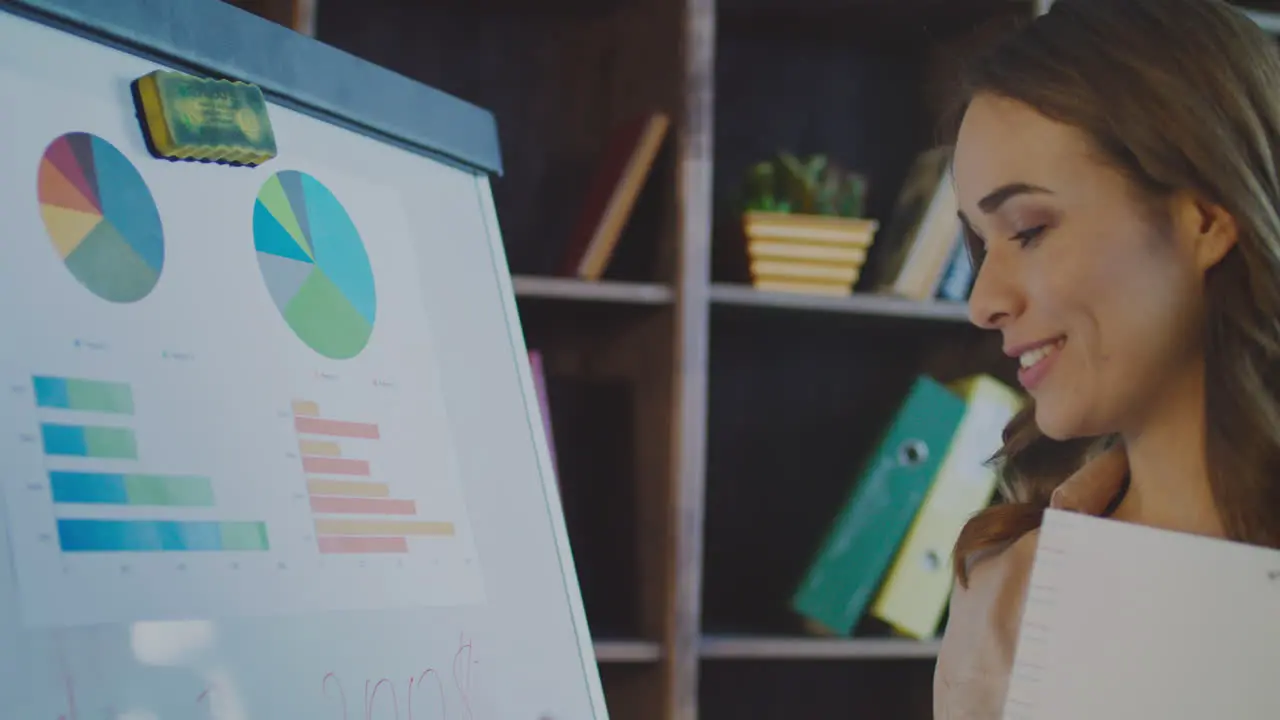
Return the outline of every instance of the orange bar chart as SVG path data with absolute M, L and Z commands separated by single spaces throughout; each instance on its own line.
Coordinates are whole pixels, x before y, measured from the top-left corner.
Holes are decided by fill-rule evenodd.
M 373 498 L 351 498 L 316 496 L 312 495 L 311 500 L 311 506 L 314 513 L 339 514 L 398 515 L 407 515 L 411 516 L 416 514 L 416 504 L 411 500 L 404 500 Z
M 306 400 L 296 400 L 292 403 L 292 407 L 295 417 L 315 417 L 319 416 L 319 406 L 314 402 Z
M 315 456 L 338 457 L 341 455 L 340 444 L 330 441 L 302 440 L 299 444 L 302 455 Z
M 307 483 L 309 495 L 316 496 L 358 497 L 381 498 L 389 497 L 389 487 L 383 483 L 341 480 L 315 479 L 310 479 Z
M 295 416 L 295 427 L 301 433 L 324 436 L 358 438 L 375 439 L 379 437 L 378 425 L 372 424 L 322 419 L 318 418 Z
M 377 468 L 368 458 L 382 437 L 377 424 L 325 416 L 319 403 L 309 400 L 295 400 L 292 406 L 302 468 L 307 477 L 306 483 L 319 552 L 323 554 L 384 554 L 409 553 L 409 537 L 446 537 L 455 535 L 453 523 L 416 520 L 418 505 L 414 500 L 393 497 L 389 484 L 374 476 Z
M 456 532 L 453 523 L 443 522 L 397 520 L 340 520 L 326 519 L 315 522 L 319 533 L 329 535 L 364 536 L 452 536 Z
M 319 538 L 320 552 L 327 554 L 386 553 L 408 553 L 407 540 L 403 537 L 350 537 L 324 536 Z
M 370 472 L 369 462 L 363 460 L 302 455 L 302 461 L 304 470 L 309 473 L 360 476 L 368 476 Z

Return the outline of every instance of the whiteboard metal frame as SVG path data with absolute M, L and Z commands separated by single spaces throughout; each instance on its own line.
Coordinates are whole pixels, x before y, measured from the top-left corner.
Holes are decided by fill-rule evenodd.
M 1272 35 L 1280 35 L 1280 12 L 1259 10 L 1250 8 L 1241 10 L 1244 15 L 1252 20 L 1266 32 Z
M 563 514 L 557 510 L 562 507 L 559 490 L 541 415 L 541 406 L 537 398 L 514 294 L 513 282 L 509 273 L 497 273 L 497 280 L 502 291 L 503 311 L 513 350 L 512 360 L 516 366 L 531 436 L 535 447 L 546 506 L 545 510 L 552 523 L 565 594 L 573 620 L 582 665 L 581 672 L 586 680 L 595 717 L 605 720 L 609 717 L 589 629 Z M 506 267 L 507 263 L 490 184 L 477 177 L 476 191 L 482 210 L 493 265 Z
M 218 0 L 182 0 L 173 3 L 150 0 L 0 0 L 0 11 L 11 12 L 118 49 L 199 75 L 234 79 L 259 85 L 270 100 L 328 122 L 452 165 L 498 175 L 503 173 L 496 121 L 491 112 Z
M 1241 13 L 1253 21 L 1262 29 L 1273 36 L 1280 36 L 1280 12 L 1250 8 L 1237 8 Z M 1055 0 L 1033 0 L 1033 16 L 1045 15 L 1050 9 Z

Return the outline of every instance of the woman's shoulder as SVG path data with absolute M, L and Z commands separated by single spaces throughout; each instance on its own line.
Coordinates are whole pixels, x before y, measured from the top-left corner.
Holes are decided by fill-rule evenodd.
M 951 596 L 948 622 L 939 653 L 934 682 L 934 716 L 939 720 L 1000 717 L 1014 656 L 1024 600 L 1040 532 L 1034 529 L 1009 544 L 981 553 L 970 561 L 967 587 L 956 583 Z
M 975 594 L 980 595 L 994 586 L 1003 586 L 1002 579 L 1007 578 L 1011 575 L 1028 574 L 1036 552 L 1040 530 L 1036 528 L 1025 533 L 1015 540 L 1007 543 L 975 552 L 969 557 L 967 571 L 968 582 L 964 587 L 957 583 L 952 599 L 969 597 Z

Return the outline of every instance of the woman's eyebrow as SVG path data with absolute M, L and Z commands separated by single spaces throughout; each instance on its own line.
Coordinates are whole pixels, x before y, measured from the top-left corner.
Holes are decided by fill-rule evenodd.
M 989 193 L 978 201 L 977 205 L 985 214 L 992 214 L 1009 199 L 1022 194 L 1053 194 L 1050 190 L 1042 187 L 1022 182 L 1012 182 L 1001 186 Z

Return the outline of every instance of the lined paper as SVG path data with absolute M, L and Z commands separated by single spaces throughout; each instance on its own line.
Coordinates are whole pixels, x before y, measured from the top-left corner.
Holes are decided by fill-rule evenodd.
M 1061 510 L 1048 510 L 1045 514 L 1029 585 L 1003 719 L 1008 720 L 1132 720 L 1143 717 L 1164 720 L 1275 720 L 1280 717 L 1280 551 L 1166 531 Z

